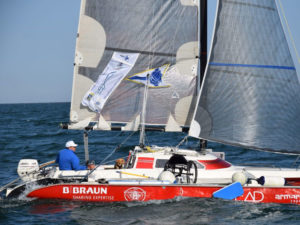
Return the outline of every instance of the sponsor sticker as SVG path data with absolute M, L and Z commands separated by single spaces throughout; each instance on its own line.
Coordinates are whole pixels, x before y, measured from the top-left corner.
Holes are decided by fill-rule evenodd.
M 263 193 L 258 191 L 253 191 L 255 192 L 248 192 L 244 201 L 253 202 L 260 202 L 264 200 L 264 195 Z
M 137 187 L 134 187 L 130 188 L 125 191 L 124 192 L 124 196 L 127 202 L 128 201 L 144 201 L 146 197 L 146 192 L 142 189 Z
M 73 199 L 76 200 L 86 200 L 105 201 L 112 201 L 114 200 L 114 196 L 111 196 L 107 195 L 107 187 L 92 187 L 76 186 L 72 187 L 66 186 L 64 186 L 62 190 L 62 194 L 66 195 L 67 194 L 71 194 Z

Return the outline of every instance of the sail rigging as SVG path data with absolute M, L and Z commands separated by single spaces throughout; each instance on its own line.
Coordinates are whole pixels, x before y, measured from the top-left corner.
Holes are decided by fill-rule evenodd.
M 207 70 L 198 101 L 198 107 L 192 122 L 189 135 L 195 137 L 227 144 L 268 151 L 295 154 L 300 154 L 300 87 L 295 68 L 281 23 L 275 0 L 219 0 L 218 5 L 213 41 Z
M 115 124 L 120 124 L 126 130 L 135 130 L 139 124 L 143 103 L 144 85 L 124 79 L 117 88 L 108 98 L 101 112 L 96 112 L 81 104 L 83 97 L 97 80 L 109 62 L 115 52 L 132 53 L 140 54 L 137 61 L 126 77 L 129 77 L 147 70 L 160 67 L 167 64 L 171 64 L 163 77 L 163 83 L 168 84 L 168 87 L 148 89 L 147 112 L 145 122 L 147 126 L 162 126 L 167 131 L 176 131 L 189 126 L 193 111 L 191 107 L 195 99 L 196 93 L 198 43 L 197 27 L 198 1 L 188 0 L 183 1 L 177 0 L 82 0 L 76 50 L 70 118 L 71 124 L 68 128 L 83 129 L 91 122 L 97 122 L 93 129 L 112 129 Z

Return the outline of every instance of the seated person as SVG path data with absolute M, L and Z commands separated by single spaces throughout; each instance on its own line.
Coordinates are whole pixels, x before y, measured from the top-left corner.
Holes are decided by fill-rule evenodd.
M 125 160 L 122 158 L 120 158 L 116 160 L 115 163 L 114 168 L 117 169 L 122 169 L 124 164 L 125 164 Z
M 85 166 L 80 165 L 79 159 L 75 153 L 76 149 L 76 148 L 78 145 L 71 140 L 71 141 L 66 142 L 65 149 L 61 150 L 58 154 L 55 162 L 59 164 L 59 169 L 62 170 L 74 170 L 76 171 L 81 170 L 85 170 L 88 168 Z M 94 169 L 95 167 L 95 165 L 90 165 L 89 164 L 88 169 Z

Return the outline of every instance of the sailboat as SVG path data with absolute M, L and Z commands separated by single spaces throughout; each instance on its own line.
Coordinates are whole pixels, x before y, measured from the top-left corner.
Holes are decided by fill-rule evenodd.
M 70 114 L 70 124 L 63 126 L 67 129 L 141 131 L 140 144 L 130 151 L 123 168 L 116 168 L 112 165 L 97 165 L 94 170 L 72 171 L 61 171 L 57 166 L 39 165 L 36 160 L 20 160 L 18 168 L 18 172 L 23 182 L 19 184 L 11 183 L 0 189 L 6 192 L 6 197 L 17 197 L 24 193 L 30 198 L 109 202 L 118 201 L 143 201 L 172 199 L 177 197 L 220 198 L 247 202 L 300 204 L 300 173 L 299 169 L 236 166 L 226 161 L 224 152 L 214 152 L 206 147 L 205 140 L 257 150 L 288 154 L 299 154 L 300 150 L 300 87 L 295 68 L 281 23 L 275 0 L 218 0 L 214 33 L 208 62 L 206 58 L 206 14 L 207 1 L 203 0 L 82 0 L 76 47 L 72 98 Z M 189 136 L 201 139 L 201 148 L 196 151 L 174 147 L 145 146 L 145 133 L 148 129 L 169 132 L 181 132 L 189 130 Z M 86 162 L 89 160 L 87 131 L 85 133 Z

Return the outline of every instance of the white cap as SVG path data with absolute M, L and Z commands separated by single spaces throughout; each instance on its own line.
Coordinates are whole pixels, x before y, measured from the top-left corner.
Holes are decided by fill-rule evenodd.
M 72 140 L 69 141 L 65 143 L 67 144 L 65 145 L 67 148 L 72 147 L 77 147 L 78 145 Z

